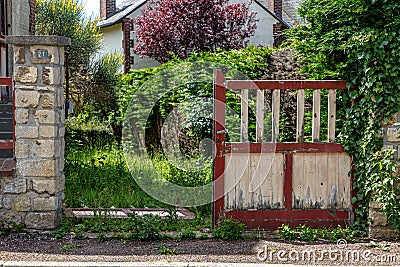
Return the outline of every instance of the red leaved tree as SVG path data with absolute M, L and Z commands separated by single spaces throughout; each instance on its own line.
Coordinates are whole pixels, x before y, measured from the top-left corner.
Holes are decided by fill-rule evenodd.
M 230 4 L 228 0 L 149 0 L 145 9 L 140 17 L 134 20 L 136 27 L 136 36 L 135 41 L 137 44 L 134 49 L 135 53 L 155 59 L 161 62 L 171 59 L 172 55 L 176 55 L 180 58 L 186 58 L 191 52 L 206 51 L 215 51 L 217 47 L 225 50 L 243 48 L 247 39 L 253 35 L 256 28 L 257 19 L 255 19 L 256 13 L 250 10 L 250 3 L 238 3 Z

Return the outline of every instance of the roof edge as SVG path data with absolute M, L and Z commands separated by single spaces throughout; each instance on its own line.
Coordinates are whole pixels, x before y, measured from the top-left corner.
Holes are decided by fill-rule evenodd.
M 257 4 L 264 10 L 272 16 L 277 20 L 288 28 L 291 28 L 291 25 L 285 21 L 281 18 L 280 18 L 275 14 L 272 12 L 257 0 L 251 0 L 253 1 Z
M 129 6 L 117 13 L 115 13 L 109 18 L 105 20 L 99 22 L 97 25 L 99 28 L 104 28 L 108 27 L 121 23 L 126 17 L 130 15 L 135 11 L 140 8 L 147 3 L 147 0 L 144 0 L 144 1 L 135 7 L 122 17 L 114 21 L 112 21 L 112 19 L 115 15 L 116 16 L 130 8 L 133 4 L 130 6 Z M 111 21 L 108 21 L 109 20 Z M 103 22 L 105 23 L 102 23 Z

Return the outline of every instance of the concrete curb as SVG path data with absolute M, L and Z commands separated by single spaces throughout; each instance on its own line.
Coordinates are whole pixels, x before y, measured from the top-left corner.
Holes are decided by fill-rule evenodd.
M 278 264 L 265 264 L 243 263 L 224 263 L 202 262 L 38 262 L 16 261 L 0 262 L 0 267 L 170 267 L 174 266 L 183 267 L 209 267 L 207 266 L 216 267 L 259 267 L 263 266 L 274 267 L 278 267 L 282 266 L 287 267 L 299 267 L 302 265 Z
M 279 264 L 272 264 L 236 263 L 224 263 L 202 262 L 39 262 L 17 261 L 0 261 L 0 267 L 170 267 L 174 266 L 183 267 L 246 267 L 259 267 L 263 266 L 274 267 L 302 267 L 306 265 Z M 315 265 L 314 267 L 329 267 L 328 265 L 322 266 Z M 348 267 L 357 267 L 355 266 L 345 266 Z M 368 267 L 367 265 L 362 267 Z

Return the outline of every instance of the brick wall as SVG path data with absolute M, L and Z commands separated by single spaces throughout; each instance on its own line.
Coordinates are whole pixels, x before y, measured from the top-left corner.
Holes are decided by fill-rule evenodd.
M 277 23 L 273 25 L 273 30 L 274 42 L 273 46 L 275 47 L 279 47 L 286 39 L 284 35 L 283 34 L 283 30 L 287 28 L 281 23 Z
M 108 18 L 116 12 L 116 0 L 100 0 L 100 20 L 104 20 Z
M 135 64 L 134 59 L 134 55 L 132 50 L 134 46 L 134 37 L 133 39 L 134 26 L 133 19 L 127 18 L 123 20 L 123 36 L 124 62 L 124 72 L 127 73 L 131 68 L 131 66 Z
M 268 5 L 267 5 L 269 12 L 270 10 L 273 14 L 274 12 L 274 1 L 276 0 L 268 0 Z
M 282 18 L 282 0 L 274 0 L 274 13 L 275 13 L 277 17 Z

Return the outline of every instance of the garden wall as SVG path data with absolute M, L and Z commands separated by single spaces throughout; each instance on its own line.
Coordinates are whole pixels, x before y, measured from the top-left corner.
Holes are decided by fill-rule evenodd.
M 48 230 L 56 228 L 61 221 L 62 207 L 62 201 L 64 197 L 64 135 L 65 131 L 64 124 L 65 117 L 64 112 L 64 94 L 63 90 L 64 74 L 64 46 L 71 42 L 68 38 L 53 36 L 11 36 L 6 39 L 8 43 L 14 45 L 14 109 L 15 139 L 14 143 L 15 171 L 6 177 L 0 177 L 0 222 L 11 223 L 22 225 L 27 229 L 38 230 Z
M 371 201 L 369 207 L 369 219 L 371 219 L 371 223 L 369 227 L 369 238 L 390 238 L 398 236 L 398 231 L 392 228 L 392 227 L 388 221 L 385 213 L 381 211 L 381 207 L 379 203 Z M 395 151 L 393 160 L 397 161 L 397 175 L 400 175 L 400 112 L 394 115 L 392 120 L 383 126 L 384 140 L 383 138 L 384 143 L 383 150 L 392 149 Z M 396 182 L 395 185 L 397 187 L 399 186 Z

